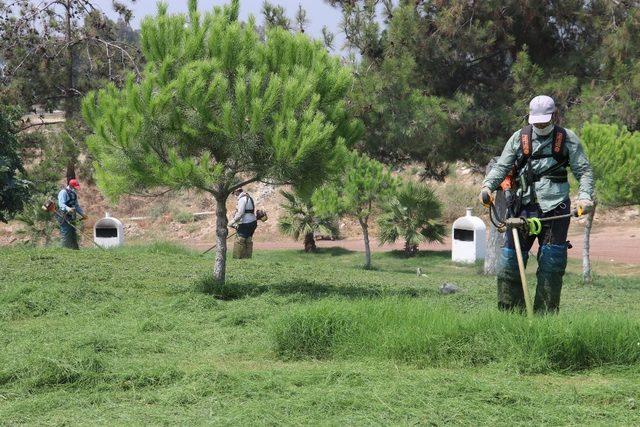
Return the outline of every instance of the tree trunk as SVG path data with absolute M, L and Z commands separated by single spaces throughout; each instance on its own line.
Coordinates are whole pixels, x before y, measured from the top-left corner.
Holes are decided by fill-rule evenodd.
M 315 242 L 314 235 L 313 231 L 309 233 L 306 233 L 304 239 L 304 248 L 305 252 L 315 252 L 317 249 Z
M 73 77 L 74 67 L 74 60 L 72 38 L 71 16 L 72 12 L 72 0 L 67 0 L 64 5 L 66 12 L 66 16 L 65 41 L 67 45 L 66 52 L 66 86 L 64 96 L 65 96 L 64 101 L 65 119 L 67 122 L 73 118 L 75 111 L 75 107 L 74 103 L 75 99 L 75 95 L 73 91 L 74 81 Z M 72 179 L 76 179 L 76 173 L 75 168 L 76 162 L 76 158 L 75 154 L 69 154 L 67 165 L 66 175 L 67 183 Z
M 497 274 L 497 263 L 500 256 L 501 250 L 504 245 L 506 237 L 504 233 L 500 233 L 494 225 L 490 223 L 489 228 L 490 232 L 487 242 L 485 254 L 484 274 L 489 275 L 493 275 Z M 497 214 L 501 218 L 506 218 L 507 206 L 506 200 L 503 190 L 497 189 L 494 202 Z M 499 157 L 493 157 L 486 167 L 485 172 L 487 175 L 495 165 Z
M 216 202 L 216 254 L 214 268 L 214 279 L 216 283 L 221 284 L 225 283 L 226 259 L 227 249 L 228 225 L 226 201 L 228 194 L 224 193 L 218 193 L 215 198 Z
M 592 280 L 591 270 L 590 255 L 590 234 L 592 227 L 596 207 L 594 203 L 593 210 L 587 215 L 584 231 L 583 258 L 583 284 L 587 285 L 591 284 Z
M 73 102 L 74 95 L 73 92 L 73 46 L 71 42 L 72 35 L 71 26 L 71 22 L 72 4 L 71 0 L 67 0 L 65 5 L 66 13 L 66 35 L 67 53 L 66 74 L 67 81 L 65 97 L 65 118 L 68 120 L 72 118 L 74 113 Z
M 418 245 L 410 243 L 408 240 L 405 240 L 404 250 L 406 258 L 407 257 L 411 257 L 416 255 L 418 251 Z
M 365 262 L 364 269 L 371 269 L 371 254 L 369 237 L 368 230 L 368 223 L 367 219 L 363 220 L 358 220 L 362 228 L 365 247 Z
M 72 158 L 70 158 L 67 164 L 66 174 L 67 184 L 68 184 L 71 179 L 76 179 L 75 164 L 75 160 L 72 156 Z
M 500 233 L 496 227 L 491 223 L 489 224 L 490 229 L 486 247 L 484 267 L 484 273 L 487 275 L 493 275 L 497 274 L 497 263 L 500 256 L 501 250 L 505 242 L 505 233 Z M 497 190 L 495 198 L 495 207 L 499 217 L 504 219 L 507 209 L 507 205 L 505 195 L 501 190 Z

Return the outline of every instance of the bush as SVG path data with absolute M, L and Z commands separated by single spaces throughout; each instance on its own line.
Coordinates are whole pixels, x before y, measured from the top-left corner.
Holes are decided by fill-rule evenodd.
M 483 212 L 482 207 L 478 200 L 479 187 L 470 186 L 454 182 L 447 182 L 435 188 L 436 195 L 441 202 L 443 208 L 442 215 L 442 220 L 447 224 L 452 224 L 458 218 L 465 215 L 466 207 L 473 207 L 475 216 Z
M 282 316 L 275 321 L 272 332 L 276 353 L 283 358 L 357 358 L 368 357 L 401 361 L 421 365 L 449 367 L 482 365 L 496 363 L 505 364 L 525 372 L 574 371 L 607 365 L 634 365 L 640 363 L 640 321 L 622 316 L 590 312 L 537 318 L 531 323 L 524 316 L 490 310 L 470 313 L 460 313 L 444 306 L 400 298 L 378 300 L 364 300 L 356 302 L 329 301 L 298 309 Z
M 629 132 L 623 126 L 592 123 L 586 123 L 582 130 L 582 137 L 585 151 L 593 168 L 599 202 L 609 205 L 616 206 L 640 203 L 640 132 Z
M 175 213 L 174 213 L 172 217 L 176 221 L 183 224 L 194 222 L 194 216 L 192 213 L 183 211 L 179 211 Z

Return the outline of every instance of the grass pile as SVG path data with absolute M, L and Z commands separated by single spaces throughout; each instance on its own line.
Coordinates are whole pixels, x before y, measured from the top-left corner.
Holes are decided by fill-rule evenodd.
M 374 272 L 359 268 L 363 255 L 333 248 L 313 255 L 295 251 L 257 252 L 253 260 L 229 260 L 228 284 L 216 287 L 207 279 L 213 267 L 213 255 L 206 257 L 171 244 L 162 243 L 104 251 L 93 249 L 77 252 L 55 249 L 2 248 L 0 255 L 0 418 L 2 424 L 319 424 L 532 424 L 640 424 L 640 369 L 637 354 L 640 277 L 597 277 L 594 287 L 582 287 L 575 263 L 566 278 L 560 315 L 537 319 L 532 326 L 522 317 L 496 311 L 494 279 L 478 275 L 477 267 L 451 264 L 447 253 L 423 253 L 409 260 L 394 253 L 374 254 Z M 464 291 L 442 296 L 437 290 L 442 283 L 454 281 Z M 414 273 L 419 266 L 428 276 L 419 277 Z

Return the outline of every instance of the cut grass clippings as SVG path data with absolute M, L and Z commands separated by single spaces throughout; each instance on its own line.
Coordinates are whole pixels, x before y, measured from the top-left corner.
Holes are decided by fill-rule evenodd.
M 462 313 L 442 304 L 403 298 L 389 298 L 380 300 L 342 301 L 325 301 L 304 307 L 298 307 L 273 321 L 272 336 L 276 353 L 283 359 L 375 358 L 413 363 L 423 366 L 447 367 L 474 366 L 501 363 L 527 373 L 544 373 L 556 371 L 575 371 L 611 365 L 634 365 L 640 363 L 640 319 L 619 315 L 594 312 L 583 312 L 537 317 L 531 321 L 522 315 L 488 310 Z
M 226 285 L 216 285 L 211 279 L 214 254 L 204 256 L 168 242 L 149 245 L 75 251 L 21 247 L 0 248 L 0 424 L 5 425 L 202 425 L 369 425 L 373 424 L 496 425 L 640 425 L 640 367 L 632 351 L 640 315 L 640 276 L 595 276 L 593 286 L 581 286 L 581 266 L 573 260 L 565 280 L 560 315 L 536 320 L 530 331 L 525 317 L 497 312 L 494 278 L 478 274 L 477 266 L 451 264 L 449 253 L 421 252 L 409 259 L 397 253 L 373 253 L 374 271 L 361 269 L 362 254 L 332 247 L 311 255 L 300 251 L 256 251 L 252 260 L 229 259 Z M 442 296 L 437 289 L 444 283 L 455 283 L 462 291 Z M 534 284 L 535 259 L 528 268 Z M 427 276 L 416 276 L 417 267 Z

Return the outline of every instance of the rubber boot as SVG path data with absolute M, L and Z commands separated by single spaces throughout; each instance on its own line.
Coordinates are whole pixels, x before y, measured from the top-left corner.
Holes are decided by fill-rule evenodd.
M 537 285 L 534 306 L 534 311 L 538 313 L 558 313 L 564 273 L 567 265 L 567 244 L 548 244 L 541 246 L 540 253 L 538 260 L 537 281 Z
M 245 250 L 246 244 L 246 238 L 240 237 L 238 235 L 234 241 L 233 254 L 233 258 L 236 259 L 242 259 L 244 256 L 246 249 Z
M 519 311 L 524 311 L 525 307 L 525 301 L 518 266 L 517 257 L 515 249 L 503 248 L 498 264 L 497 285 L 498 307 L 501 310 L 510 311 L 514 310 Z M 528 254 L 522 254 L 525 267 L 528 259 Z
M 249 258 L 248 259 L 252 258 L 253 248 L 253 242 L 252 237 L 248 237 L 246 241 L 246 254 L 245 258 Z

